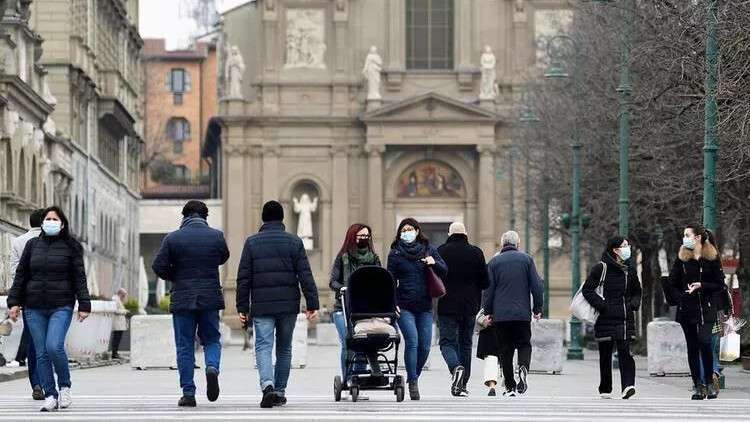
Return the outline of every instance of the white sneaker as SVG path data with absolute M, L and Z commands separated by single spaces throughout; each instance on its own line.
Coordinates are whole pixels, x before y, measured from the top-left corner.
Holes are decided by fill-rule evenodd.
M 6 364 L 6 367 L 20 367 L 20 363 L 18 361 L 14 360 Z
M 625 388 L 622 393 L 622 399 L 628 399 L 636 393 L 635 387 L 633 386 L 629 386 Z
M 506 390 L 503 394 L 503 396 L 508 397 L 516 397 L 517 395 L 516 391 L 514 390 Z
M 605 399 L 611 399 L 612 395 L 611 393 L 599 393 L 600 398 Z
M 53 411 L 58 409 L 58 401 L 52 396 L 48 396 L 50 397 L 46 397 L 44 403 L 40 409 L 40 411 L 45 412 Z
M 64 409 L 69 407 L 72 403 L 72 397 L 71 393 L 70 388 L 66 387 L 64 387 L 60 389 L 59 396 L 59 406 Z

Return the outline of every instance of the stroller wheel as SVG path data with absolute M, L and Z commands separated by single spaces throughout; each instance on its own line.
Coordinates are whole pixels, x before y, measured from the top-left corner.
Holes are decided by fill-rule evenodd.
M 341 400 L 342 390 L 342 380 L 340 376 L 335 376 L 334 381 L 334 398 L 337 403 Z
M 405 395 L 405 391 L 404 386 L 400 385 L 395 387 L 394 391 L 396 396 L 397 402 L 402 402 L 404 399 Z
M 353 402 L 357 402 L 359 397 L 359 387 L 355 386 L 352 386 L 350 389 L 350 393 L 352 401 Z
M 398 375 L 394 377 L 393 386 L 396 387 L 400 386 L 403 387 L 405 386 L 404 381 L 402 376 Z

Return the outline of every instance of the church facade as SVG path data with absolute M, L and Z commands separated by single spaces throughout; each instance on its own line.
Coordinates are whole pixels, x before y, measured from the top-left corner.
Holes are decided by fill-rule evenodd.
M 287 231 L 303 236 L 324 305 L 334 299 L 327 286 L 330 269 L 349 225 L 358 221 L 372 226 L 375 247 L 384 264 L 399 221 L 406 217 L 416 218 L 431 241 L 439 246 L 447 237 L 448 225 L 455 220 L 466 223 L 470 241 L 482 248 L 488 260 L 496 251 L 500 235 L 510 228 L 509 215 L 508 153 L 518 116 L 516 99 L 523 73 L 536 62 L 536 29 L 545 13 L 561 11 L 566 5 L 562 0 L 261 0 L 249 2 L 223 13 L 220 46 L 220 100 L 221 146 L 211 165 L 221 177 L 224 230 L 233 255 L 224 269 L 224 286 L 228 304 L 234 303 L 237 266 L 245 238 L 259 229 L 263 202 L 278 199 L 285 208 Z M 551 281 L 552 315 L 565 316 L 569 294 L 569 268 Z M 238 325 L 231 304 L 223 317 L 228 324 Z M 532 251 L 541 262 L 540 246 L 534 241 Z

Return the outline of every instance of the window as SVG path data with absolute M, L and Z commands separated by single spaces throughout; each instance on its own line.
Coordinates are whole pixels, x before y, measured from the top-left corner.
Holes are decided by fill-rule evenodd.
M 174 93 L 173 100 L 174 105 L 182 105 L 183 101 L 183 92 L 189 92 L 191 88 L 191 79 L 190 74 L 181 68 L 176 68 L 170 70 L 165 76 L 165 91 Z
M 454 18 L 454 0 L 407 0 L 406 21 L 406 41 L 407 69 L 453 69 L 453 60 L 454 38 L 453 34 Z
M 174 140 L 180 140 L 184 141 L 190 139 L 190 125 L 188 121 L 182 118 L 173 118 L 168 121 L 167 126 L 167 135 L 169 139 Z
M 181 140 L 174 140 L 173 143 L 173 153 L 178 155 L 183 153 L 183 141 Z
M 182 165 L 178 165 L 174 167 L 174 174 L 176 179 L 180 179 L 185 180 L 190 179 L 191 175 L 190 171 L 186 166 Z

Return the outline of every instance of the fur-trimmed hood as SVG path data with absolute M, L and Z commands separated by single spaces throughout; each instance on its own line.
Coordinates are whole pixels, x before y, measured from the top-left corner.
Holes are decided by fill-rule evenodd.
M 701 258 L 708 261 L 712 261 L 717 259 L 718 255 L 718 251 L 710 242 L 706 242 L 702 247 L 701 254 Z M 688 249 L 681 245 L 679 253 L 679 259 L 684 262 L 690 261 L 694 256 L 692 250 Z

